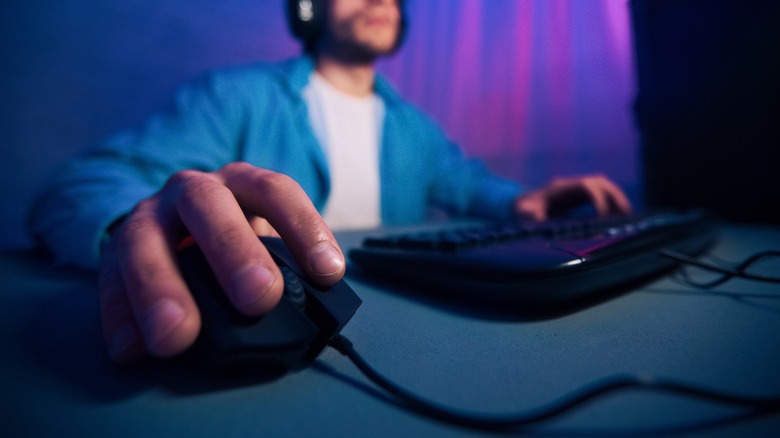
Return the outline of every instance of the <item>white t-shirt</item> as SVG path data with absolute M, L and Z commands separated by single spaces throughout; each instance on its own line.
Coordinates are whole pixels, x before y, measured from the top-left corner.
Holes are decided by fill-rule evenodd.
M 384 114 L 384 103 L 376 94 L 362 99 L 348 95 L 336 89 L 315 72 L 303 93 L 309 109 L 309 116 L 315 135 L 325 150 L 330 172 L 331 188 L 330 195 L 323 213 L 323 218 L 331 229 L 356 229 L 377 227 L 381 224 L 380 207 L 379 152 L 381 125 Z

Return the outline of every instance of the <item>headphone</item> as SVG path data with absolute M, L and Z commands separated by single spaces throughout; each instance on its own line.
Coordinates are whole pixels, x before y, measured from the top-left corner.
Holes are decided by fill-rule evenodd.
M 303 43 L 305 52 L 312 52 L 317 39 L 323 30 L 326 22 L 326 0 L 287 0 L 287 7 L 286 8 L 288 25 L 292 35 Z M 397 0 L 400 13 L 400 19 L 399 32 L 394 50 L 400 48 L 405 36 L 408 21 L 405 10 L 405 0 Z

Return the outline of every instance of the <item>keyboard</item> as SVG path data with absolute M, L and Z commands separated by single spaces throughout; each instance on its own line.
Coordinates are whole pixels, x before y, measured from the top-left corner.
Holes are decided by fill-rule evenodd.
M 667 249 L 693 256 L 705 251 L 714 241 L 716 234 L 716 221 L 703 210 L 690 210 L 615 217 L 559 220 L 543 222 L 502 222 L 370 235 L 348 253 L 351 261 L 362 271 L 384 281 L 446 297 L 467 299 L 480 305 L 497 306 L 509 305 L 536 308 L 576 304 L 621 292 L 658 277 L 675 267 L 675 261 L 659 255 L 659 250 Z

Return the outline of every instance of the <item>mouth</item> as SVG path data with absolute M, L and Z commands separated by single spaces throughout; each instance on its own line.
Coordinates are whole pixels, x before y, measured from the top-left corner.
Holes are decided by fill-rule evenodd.
M 371 27 L 388 27 L 393 25 L 392 20 L 387 17 L 383 16 L 366 16 L 363 20 L 365 24 Z
M 362 11 L 362 19 L 367 25 L 374 26 L 390 26 L 394 24 L 393 15 L 396 15 L 389 8 L 383 7 L 376 7 L 377 5 L 373 5 L 376 6 Z

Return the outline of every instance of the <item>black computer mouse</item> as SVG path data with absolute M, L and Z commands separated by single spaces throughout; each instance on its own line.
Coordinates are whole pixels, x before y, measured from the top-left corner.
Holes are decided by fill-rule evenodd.
M 343 280 L 331 287 L 321 287 L 309 282 L 280 238 L 259 237 L 283 273 L 285 284 L 284 294 L 280 302 L 272 311 L 261 317 L 249 317 L 238 312 L 227 299 L 198 245 L 193 242 L 180 248 L 178 254 L 181 270 L 202 314 L 202 326 L 200 335 L 194 346 L 188 354 L 197 363 L 212 371 L 249 370 L 270 374 L 277 374 L 302 368 L 312 363 L 327 344 L 348 322 L 361 304 L 361 300 Z

